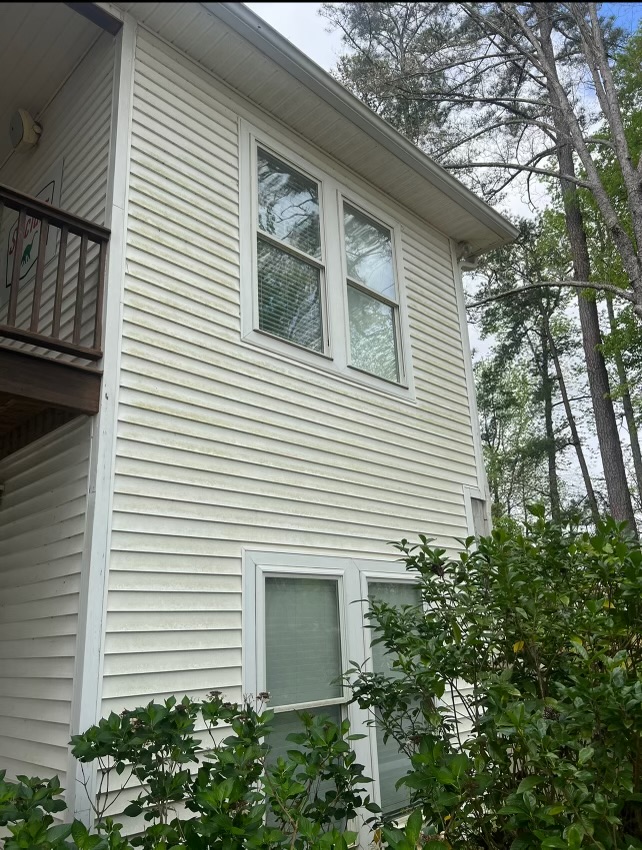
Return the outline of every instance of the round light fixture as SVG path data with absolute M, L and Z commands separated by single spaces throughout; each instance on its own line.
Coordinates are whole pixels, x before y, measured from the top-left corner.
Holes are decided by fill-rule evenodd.
M 15 150 L 31 148 L 37 144 L 40 138 L 42 131 L 41 125 L 36 122 L 27 110 L 21 109 L 17 109 L 14 113 L 11 118 L 9 131 L 11 143 Z

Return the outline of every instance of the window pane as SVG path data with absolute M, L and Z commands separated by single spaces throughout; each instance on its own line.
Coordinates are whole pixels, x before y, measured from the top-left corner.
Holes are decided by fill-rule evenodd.
M 394 582 L 372 581 L 369 584 L 369 599 L 392 606 L 400 608 L 407 606 L 417 606 L 421 604 L 421 593 L 418 585 L 411 582 Z M 383 644 L 379 643 L 372 646 L 372 652 L 373 670 L 378 673 L 382 673 L 388 676 L 394 677 L 401 675 L 391 668 L 391 660 Z
M 287 165 L 259 149 L 258 158 L 259 227 L 267 233 L 288 244 L 318 259 L 321 257 L 318 187 L 317 183 L 303 176 Z
M 342 674 L 342 666 L 337 582 L 332 580 L 297 578 L 267 577 L 265 583 L 266 656 L 266 686 L 269 693 L 271 706 L 288 705 L 334 698 L 342 696 L 341 684 L 335 680 Z
M 392 381 L 399 381 L 393 309 L 387 305 L 353 287 L 348 286 L 348 296 L 351 356 L 351 365 L 373 374 Z
M 285 756 L 288 749 L 301 749 L 299 745 L 287 740 L 287 736 L 292 733 L 298 733 L 303 731 L 303 725 L 295 710 L 276 714 L 271 724 L 273 730 L 268 739 L 271 749 L 268 759 L 269 763 L 275 763 L 279 756 Z M 332 705 L 311 709 L 306 709 L 306 712 L 315 716 L 322 715 L 327 717 L 339 726 L 342 720 L 341 713 L 341 705 Z
M 267 740 L 271 748 L 266 760 L 269 766 L 275 765 L 278 758 L 286 756 L 288 750 L 302 750 L 301 746 L 286 739 L 289 734 L 303 732 L 303 724 L 295 711 L 276 714 L 271 724 L 273 730 Z M 340 705 L 319 707 L 314 709 L 306 709 L 306 712 L 315 716 L 321 715 L 328 718 L 339 726 L 342 719 L 342 710 Z M 329 779 L 317 784 L 313 791 L 314 796 L 323 799 L 328 791 L 333 791 L 335 786 Z M 276 826 L 276 820 L 271 811 L 267 817 L 268 826 Z M 337 823 L 337 828 L 341 827 Z
M 259 327 L 263 330 L 316 351 L 323 351 L 323 344 L 320 281 L 320 270 L 275 247 L 259 238 L 257 244 L 258 272 Z
M 391 237 L 388 229 L 372 221 L 348 205 L 344 205 L 344 225 L 347 265 L 348 276 L 392 300 L 396 300 L 394 276 L 393 270 Z
M 389 815 L 408 806 L 410 801 L 409 790 L 403 786 L 398 791 L 395 787 L 396 782 L 409 771 L 411 766 L 409 758 L 399 750 L 397 742 L 390 737 L 384 744 L 383 734 L 377 724 L 376 731 L 377 749 L 381 803 L 384 814 Z M 410 583 L 372 582 L 369 587 L 369 598 L 384 602 L 392 606 L 401 607 L 405 605 L 421 605 L 421 596 L 418 586 Z M 401 675 L 391 667 L 391 660 L 382 644 L 375 644 L 372 648 L 373 671 L 392 677 Z

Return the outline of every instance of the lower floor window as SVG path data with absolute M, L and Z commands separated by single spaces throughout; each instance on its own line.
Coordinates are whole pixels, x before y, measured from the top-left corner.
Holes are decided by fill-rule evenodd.
M 368 724 L 369 715 L 354 704 L 348 705 L 348 695 L 341 682 L 342 673 L 354 662 L 369 664 L 374 671 L 394 675 L 389 657 L 381 644 L 372 645 L 373 631 L 366 627 L 364 616 L 373 597 L 392 605 L 419 605 L 421 600 L 418 586 L 400 564 L 352 559 L 285 555 L 277 553 L 246 553 L 245 634 L 245 689 L 250 693 L 270 692 L 270 706 L 276 713 L 271 744 L 276 755 L 292 747 L 286 736 L 299 729 L 298 711 L 325 714 L 336 723 L 348 718 L 353 732 L 365 733 L 366 738 L 355 743 L 358 759 L 375 782 L 371 794 L 388 817 L 402 811 L 409 803 L 407 788 L 396 789 L 396 782 L 410 769 L 409 761 L 392 739 L 385 741 L 377 725 Z

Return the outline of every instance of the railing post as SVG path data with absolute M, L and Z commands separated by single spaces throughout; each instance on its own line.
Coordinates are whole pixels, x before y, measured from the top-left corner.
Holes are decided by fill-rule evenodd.
M 52 336 L 58 337 L 60 329 L 61 310 L 64 280 L 68 235 L 68 228 L 64 225 L 61 230 L 56 280 L 52 324 Z
M 107 242 L 103 240 L 100 244 L 98 279 L 96 298 L 94 330 L 93 348 L 100 350 L 102 345 L 103 304 L 104 300 L 104 293 L 106 266 L 107 250 Z
M 8 313 L 7 324 L 11 325 L 15 324 L 17 310 L 18 292 L 22 257 L 22 253 L 26 215 L 26 210 L 24 206 L 20 208 L 17 227 L 15 248 Z
M 47 218 L 43 217 L 41 221 L 41 227 L 39 236 L 38 251 L 32 309 L 31 315 L 30 330 L 33 332 L 38 332 L 40 307 L 45 260 L 46 247 L 49 228 L 49 223 Z
M 10 271 L 10 291 L 6 316 L 0 318 L 0 337 L 90 360 L 101 359 L 103 308 L 107 250 L 110 234 L 108 229 L 59 209 L 37 198 L 32 197 L 0 184 L 0 224 L 5 207 L 18 213 L 18 217 L 13 245 L 14 257 Z M 64 339 L 60 337 L 65 284 L 72 290 L 72 280 L 66 281 L 69 234 L 80 237 L 79 262 L 75 290 L 68 293 L 74 302 L 72 327 Z M 87 327 L 93 339 L 89 345 L 81 345 L 83 312 L 86 301 L 88 243 L 96 244 L 98 251 L 96 301 L 92 326 Z M 23 253 L 26 223 L 32 220 L 40 223 L 35 264 L 35 276 L 30 300 L 18 314 L 21 277 L 24 268 L 31 272 L 34 251 L 33 238 L 27 254 L 30 266 L 23 266 Z M 47 274 L 47 293 L 45 297 L 45 268 L 47 264 L 47 245 L 52 227 L 60 229 L 60 237 L 55 276 Z M 40 333 L 42 298 L 46 298 L 50 304 L 53 293 L 50 334 Z
M 82 318 L 82 312 L 86 272 L 87 242 L 88 244 L 87 234 L 82 234 L 81 240 L 78 275 L 77 282 L 75 308 L 72 342 L 77 346 L 80 342 Z

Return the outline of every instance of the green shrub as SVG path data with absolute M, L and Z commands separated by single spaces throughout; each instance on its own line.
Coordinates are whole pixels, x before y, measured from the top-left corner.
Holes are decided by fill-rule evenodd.
M 410 758 L 412 769 L 401 781 L 411 789 L 413 810 L 403 829 L 373 821 L 373 843 L 394 850 L 422 848 L 464 850 L 642 849 L 642 551 L 613 521 L 588 534 L 570 525 L 553 526 L 536 510 L 534 521 L 520 532 L 502 527 L 451 559 L 423 536 L 415 547 L 404 541 L 397 547 L 420 583 L 424 606 L 399 609 L 373 603 L 370 624 L 393 658 L 394 678 L 355 669 L 345 675 L 353 697 Z M 96 767 L 101 784 L 92 832 L 80 823 L 56 824 L 53 815 L 64 810 L 59 782 L 24 778 L 8 783 L 0 772 L 0 826 L 9 828 L 4 850 L 260 850 L 346 850 L 357 838 L 348 828 L 358 811 L 378 814 L 367 793 L 368 781 L 350 748 L 347 722 L 338 727 L 326 718 L 302 714 L 301 732 L 290 736 L 293 746 L 284 758 L 270 760 L 267 741 L 274 712 L 228 703 L 215 691 L 203 702 L 173 699 L 109 716 L 71 742 L 80 764 Z M 109 817 L 115 789 L 124 784 L 140 788 L 137 798 L 125 808 L 126 831 Z
M 549 524 L 537 508 L 533 522 L 517 535 L 500 529 L 452 559 L 425 538 L 415 547 L 404 541 L 398 546 L 408 567 L 420 579 L 424 608 L 399 610 L 375 603 L 370 615 L 379 637 L 394 659 L 393 666 L 401 675 L 392 680 L 357 669 L 347 675 L 355 701 L 372 712 L 384 731 L 411 757 L 412 770 L 404 780 L 420 813 L 413 819 L 411 840 L 394 829 L 384 830 L 384 839 L 399 850 L 406 850 L 415 839 L 456 848 L 516 849 L 642 848 L 642 551 L 613 521 L 591 534 Z
M 0 774 L 0 826 L 8 825 L 11 836 L 5 842 L 5 850 L 73 850 L 130 850 L 136 846 L 145 850 L 186 847 L 190 850 L 258 850 L 262 848 L 297 850 L 346 850 L 357 836 L 346 828 L 360 810 L 378 810 L 365 791 L 369 782 L 349 745 L 348 723 L 338 726 L 324 717 L 301 713 L 301 732 L 290 736 L 293 745 L 286 755 L 268 763 L 267 738 L 274 713 L 224 701 L 219 692 L 213 692 L 205 702 L 195 702 L 186 697 L 112 714 L 72 740 L 72 753 L 83 764 L 95 763 L 100 778 L 98 798 L 94 805 L 95 825 L 92 834 L 79 822 L 56 826 L 51 813 L 64 811 L 59 782 L 20 777 L 18 783 L 6 782 Z M 132 818 L 126 831 L 134 837 L 123 837 L 122 826 L 107 815 L 123 791 L 115 790 L 124 787 L 141 788 L 135 800 L 124 809 L 125 819 Z M 199 717 L 205 726 L 203 746 L 195 730 Z M 218 726 L 223 727 L 223 736 L 215 734 Z

